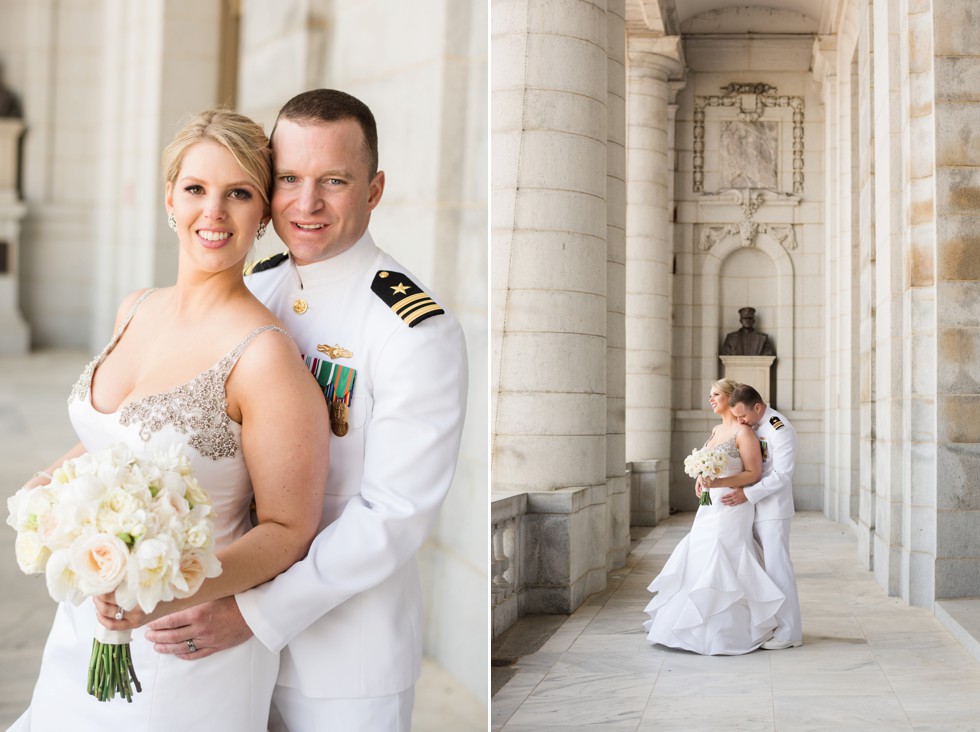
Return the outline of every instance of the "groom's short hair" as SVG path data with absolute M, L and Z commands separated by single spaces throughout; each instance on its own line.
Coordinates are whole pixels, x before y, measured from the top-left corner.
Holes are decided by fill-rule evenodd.
M 758 404 L 763 404 L 765 403 L 758 391 L 751 386 L 746 384 L 739 384 L 733 391 L 729 399 L 729 406 L 732 407 L 738 403 L 743 403 L 746 407 L 751 408 Z
M 345 92 L 333 89 L 315 89 L 300 93 L 288 101 L 281 109 L 277 117 L 276 125 L 281 118 L 300 124 L 319 124 L 351 119 L 355 120 L 360 127 L 364 136 L 369 172 L 369 179 L 373 179 L 377 171 L 379 158 L 377 125 L 372 112 L 364 102 Z M 275 134 L 274 125 L 270 138 Z

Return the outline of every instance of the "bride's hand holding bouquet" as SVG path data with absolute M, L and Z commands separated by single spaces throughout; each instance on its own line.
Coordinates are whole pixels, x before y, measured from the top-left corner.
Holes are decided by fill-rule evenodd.
M 685 458 L 684 465 L 685 471 L 688 476 L 698 479 L 700 489 L 700 505 L 712 505 L 708 486 L 710 480 L 719 477 L 727 469 L 728 457 L 724 452 L 716 448 L 704 447 L 694 449 L 690 455 Z
M 126 612 L 133 612 L 126 625 L 134 627 L 161 602 L 194 595 L 206 578 L 218 576 L 222 570 L 214 551 L 211 501 L 193 475 L 188 458 L 179 450 L 149 456 L 135 454 L 122 444 L 108 449 L 67 460 L 54 472 L 49 483 L 39 486 L 34 479 L 8 500 L 8 524 L 18 532 L 15 549 L 18 565 L 27 574 L 44 574 L 51 598 L 79 605 L 87 596 L 113 603 L 115 621 L 122 621 Z M 142 691 L 129 652 L 130 630 L 110 630 L 100 624 L 96 630 L 88 676 L 88 692 L 103 702 L 118 694 L 131 701 L 133 690 Z

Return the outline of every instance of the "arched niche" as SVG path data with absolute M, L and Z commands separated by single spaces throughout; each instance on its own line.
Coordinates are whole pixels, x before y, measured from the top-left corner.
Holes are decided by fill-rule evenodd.
M 759 329 L 771 336 L 776 349 L 776 394 L 778 407 L 783 410 L 794 410 L 794 272 L 791 258 L 776 238 L 762 231 L 755 237 L 754 246 L 746 247 L 737 231 L 718 240 L 701 256 L 700 312 L 701 316 L 701 367 L 702 393 L 707 393 L 720 371 L 719 353 L 725 334 L 732 330 L 733 314 L 739 307 L 750 305 L 760 310 Z M 744 288 L 752 285 L 766 287 L 765 293 L 759 292 L 759 298 Z M 751 297 L 746 302 L 731 302 L 727 298 Z M 745 274 L 754 264 L 758 271 L 756 275 Z M 732 281 L 722 282 L 729 275 Z

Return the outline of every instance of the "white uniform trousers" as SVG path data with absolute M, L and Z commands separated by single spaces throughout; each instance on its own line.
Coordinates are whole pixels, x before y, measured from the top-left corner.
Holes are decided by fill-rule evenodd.
M 790 531 L 792 518 L 756 521 L 753 525 L 753 532 L 762 549 L 764 567 L 767 574 L 787 598 L 776 614 L 777 625 L 773 637 L 778 640 L 798 641 L 803 639 L 800 605 L 794 570 L 790 555 Z
M 385 696 L 343 699 L 327 699 L 309 698 L 293 688 L 277 686 L 274 692 L 268 732 L 410 732 L 414 700 L 414 686 L 401 692 Z

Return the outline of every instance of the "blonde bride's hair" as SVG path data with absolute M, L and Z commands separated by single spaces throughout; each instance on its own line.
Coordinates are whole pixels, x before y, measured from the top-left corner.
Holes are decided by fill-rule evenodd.
M 740 384 L 731 379 L 725 378 L 714 382 L 711 387 L 717 390 L 726 397 L 730 397 L 734 391 Z

